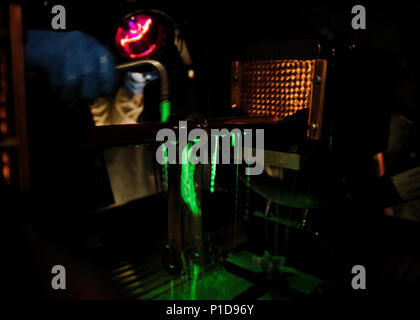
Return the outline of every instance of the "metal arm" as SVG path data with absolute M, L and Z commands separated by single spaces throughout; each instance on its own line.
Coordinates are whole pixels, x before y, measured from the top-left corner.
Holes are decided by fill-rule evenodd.
M 159 62 L 155 60 L 141 60 L 137 61 L 129 62 L 118 65 L 115 69 L 118 71 L 133 71 L 138 68 L 148 65 L 152 66 L 158 71 L 161 82 L 160 94 L 161 96 L 161 102 L 169 101 L 169 80 L 167 72 L 164 66 Z

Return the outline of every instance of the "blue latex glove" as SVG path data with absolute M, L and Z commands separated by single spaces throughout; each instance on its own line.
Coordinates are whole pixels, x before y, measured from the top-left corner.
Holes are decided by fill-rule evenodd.
M 124 84 L 125 88 L 135 95 L 142 94 L 144 90 L 145 85 L 149 82 L 157 79 L 158 75 L 154 72 L 145 73 L 131 72 L 127 72 L 127 73 L 124 79 Z
M 26 34 L 26 40 L 24 49 L 26 66 L 33 68 L 41 68 L 47 75 L 53 88 L 58 90 L 62 99 L 67 102 L 73 101 L 78 98 L 94 99 L 99 96 L 107 94 L 111 92 L 115 84 L 114 58 L 96 39 L 78 31 L 68 32 L 60 32 L 37 30 L 28 30 Z

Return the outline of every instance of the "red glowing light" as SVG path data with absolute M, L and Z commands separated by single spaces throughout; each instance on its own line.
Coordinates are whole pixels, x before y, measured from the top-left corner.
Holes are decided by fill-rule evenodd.
M 156 47 L 156 45 L 154 44 L 149 48 L 151 49 L 149 49 L 144 52 L 137 54 L 130 54 L 130 58 L 135 59 L 143 58 L 144 57 L 148 55 L 154 51 Z
M 158 49 L 163 40 L 164 35 L 162 26 L 150 16 L 142 14 L 134 15 L 123 20 L 118 27 L 115 37 L 115 43 L 118 50 L 124 57 L 131 59 L 136 59 L 143 58 L 152 54 Z
M 137 25 L 138 28 L 136 30 L 132 29 L 131 28 L 130 33 L 138 34 L 134 37 L 129 38 L 128 34 L 125 38 L 120 40 L 121 45 L 124 46 L 128 43 L 135 42 L 141 40 L 146 33 L 148 32 L 150 25 L 152 22 L 151 18 L 150 20 L 149 18 L 144 25 L 138 24 Z

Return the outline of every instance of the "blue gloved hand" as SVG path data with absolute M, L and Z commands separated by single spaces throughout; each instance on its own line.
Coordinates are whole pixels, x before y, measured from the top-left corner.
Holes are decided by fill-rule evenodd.
M 144 90 L 145 85 L 150 81 L 157 80 L 158 76 L 156 72 L 141 73 L 135 72 L 127 72 L 125 77 L 124 80 L 124 84 L 125 88 L 135 95 L 142 94 Z
M 26 66 L 33 68 L 40 68 L 46 73 L 53 88 L 58 90 L 61 98 L 66 102 L 70 102 L 80 97 L 88 99 L 94 99 L 99 96 L 108 94 L 113 90 L 115 83 L 115 69 L 113 55 L 94 38 L 78 31 L 68 32 L 60 32 L 37 30 L 28 30 L 26 34 L 26 40 L 24 49 Z

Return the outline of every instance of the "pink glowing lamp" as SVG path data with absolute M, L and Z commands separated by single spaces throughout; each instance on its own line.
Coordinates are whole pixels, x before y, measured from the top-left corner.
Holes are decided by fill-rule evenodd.
M 148 57 L 155 53 L 162 43 L 164 35 L 162 26 L 153 18 L 144 14 L 136 14 L 138 15 L 133 15 L 121 21 L 115 36 L 115 43 L 118 50 L 125 58 L 134 59 L 139 59 Z

